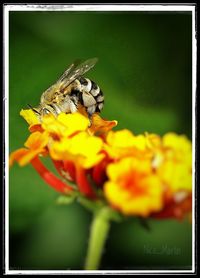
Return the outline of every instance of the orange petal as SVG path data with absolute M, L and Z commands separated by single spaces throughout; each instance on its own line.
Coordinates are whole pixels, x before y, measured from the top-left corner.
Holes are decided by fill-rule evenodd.
M 32 133 L 27 140 L 24 145 L 28 148 L 37 150 L 38 149 L 44 148 L 47 145 L 48 141 L 48 134 L 45 132 L 42 133 L 38 131 L 37 131 L 33 133 Z
M 18 162 L 20 166 L 25 166 L 27 164 L 35 157 L 39 154 L 43 153 L 45 151 L 42 149 L 38 149 L 34 150 L 30 149 L 30 150 L 23 148 L 20 149 L 14 152 L 10 155 L 9 165 L 12 166 L 14 161 L 16 161 Z
M 28 151 L 28 150 L 24 148 L 21 148 L 11 153 L 9 159 L 9 166 L 11 167 L 13 165 L 14 161 L 20 162 L 20 161 L 23 157 L 27 155 Z
M 42 124 L 33 124 L 29 126 L 29 131 L 32 132 L 37 132 L 35 131 L 43 132 L 44 130 L 41 125 Z
M 99 134 L 108 132 L 110 130 L 118 124 L 118 122 L 116 120 L 110 121 L 102 119 L 97 113 L 94 113 L 92 117 L 92 124 L 90 128 L 88 130 L 90 134 Z

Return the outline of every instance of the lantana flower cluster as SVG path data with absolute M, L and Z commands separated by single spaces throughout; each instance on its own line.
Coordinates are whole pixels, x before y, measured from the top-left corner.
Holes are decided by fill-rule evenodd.
M 127 129 L 113 131 L 118 122 L 105 120 L 95 113 L 90 120 L 84 111 L 69 114 L 61 113 L 56 117 L 50 114 L 46 115 L 39 119 L 32 109 L 27 109 L 20 112 L 29 125 L 30 134 L 23 147 L 10 154 L 10 166 L 16 160 L 22 167 L 30 163 L 45 181 L 57 191 L 65 195 L 69 195 L 75 192 L 93 201 L 101 200 L 110 207 L 123 215 L 130 216 L 166 218 L 170 217 L 181 218 L 186 215 L 190 214 L 192 206 L 192 143 L 185 135 L 178 135 L 174 133 L 168 133 L 161 137 L 156 134 L 146 133 L 137 135 Z M 47 156 L 51 158 L 58 173 L 59 177 L 48 170 L 40 159 Z

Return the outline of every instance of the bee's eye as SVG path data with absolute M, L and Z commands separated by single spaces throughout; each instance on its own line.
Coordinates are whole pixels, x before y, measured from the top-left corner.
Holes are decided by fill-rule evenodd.
M 43 109 L 43 114 L 46 115 L 44 114 L 49 114 L 51 112 L 46 108 Z

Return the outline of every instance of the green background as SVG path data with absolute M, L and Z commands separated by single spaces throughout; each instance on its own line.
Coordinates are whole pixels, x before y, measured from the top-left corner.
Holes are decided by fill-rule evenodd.
M 116 129 L 129 128 L 136 134 L 147 131 L 157 133 L 162 135 L 169 131 L 174 131 L 180 134 L 185 133 L 191 140 L 192 126 L 192 20 L 191 13 L 153 12 L 144 13 L 134 12 L 44 12 L 12 12 L 9 17 L 9 146 L 10 152 L 22 147 L 29 133 L 26 122 L 19 116 L 20 109 L 27 107 L 28 103 L 34 106 L 38 105 L 41 93 L 54 82 L 69 65 L 77 58 L 86 59 L 98 56 L 99 61 L 94 68 L 85 75 L 95 81 L 101 88 L 105 95 L 105 106 L 101 115 L 109 120 L 116 119 L 119 123 Z M 77 203 L 66 206 L 56 206 L 57 193 L 43 182 L 30 165 L 21 168 L 16 164 L 10 169 L 9 191 L 10 259 L 10 269 L 82 269 L 87 247 L 90 226 L 92 215 Z M 123 224 L 112 224 L 102 259 L 101 269 L 190 269 L 192 260 L 191 225 L 186 221 L 166 220 L 158 221 L 149 219 L 150 231 L 141 227 L 137 219 L 128 219 Z

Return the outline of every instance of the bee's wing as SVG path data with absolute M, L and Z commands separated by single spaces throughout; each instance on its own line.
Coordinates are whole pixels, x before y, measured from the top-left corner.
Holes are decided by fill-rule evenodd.
M 97 63 L 98 59 L 96 58 L 91 58 L 93 59 L 89 59 L 82 63 L 81 64 L 77 62 L 77 61 L 72 64 L 62 75 L 57 82 L 58 83 L 62 84 L 62 87 L 66 87 L 71 83 L 78 77 L 82 75 L 88 71 Z
M 77 60 L 71 64 L 67 70 L 65 70 L 65 71 L 57 81 L 57 82 L 44 91 L 41 97 L 41 102 L 46 101 L 51 101 L 52 97 L 53 99 L 54 91 L 55 91 L 54 88 L 62 88 L 62 89 L 68 86 L 78 77 L 82 75 L 86 72 L 88 71 L 97 63 L 98 59 L 96 58 L 91 58 L 93 59 L 89 59 L 82 63 L 80 63 L 80 60 Z
M 61 76 L 56 82 L 44 91 L 41 97 L 41 101 L 45 101 L 43 100 L 49 101 L 51 100 L 54 94 L 54 89 L 57 85 L 58 86 L 60 87 L 63 82 L 67 77 L 68 76 L 72 74 L 70 73 L 73 73 L 75 69 L 78 65 L 79 63 L 80 65 L 80 59 L 79 61 L 78 59 L 74 61 L 69 67 Z
M 69 67 L 70 68 L 67 68 L 58 80 L 57 82 L 61 82 L 63 80 L 73 72 L 74 72 L 75 68 L 80 64 L 80 59 L 78 59 L 74 61 Z

